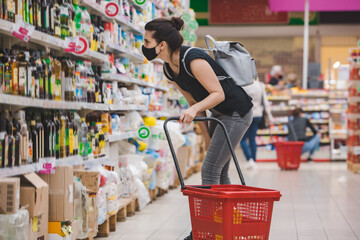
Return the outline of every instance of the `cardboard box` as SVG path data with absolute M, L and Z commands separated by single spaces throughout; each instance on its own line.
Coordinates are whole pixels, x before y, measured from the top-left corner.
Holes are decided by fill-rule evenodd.
M 30 221 L 29 228 L 29 240 L 35 240 L 39 239 L 46 240 L 48 232 L 48 224 L 49 202 L 49 187 L 47 183 L 43 180 L 35 173 L 24 174 L 21 178 L 20 195 L 20 203 L 22 207 L 28 206 L 26 207 L 29 212 Z
M 73 168 L 70 166 L 57 166 L 54 174 L 44 174 L 39 176 L 49 185 L 49 192 L 50 190 L 49 199 L 49 222 L 59 222 L 70 221 L 74 219 L 74 193 L 73 172 Z
M 96 171 L 76 170 L 78 171 L 74 171 L 74 176 L 75 176 L 80 179 L 81 182 L 86 188 L 89 193 L 97 193 L 99 190 L 99 185 L 100 173 Z
M 48 237 L 49 235 L 49 240 L 72 240 L 73 238 L 73 234 L 69 234 L 64 232 L 62 227 L 71 228 L 72 228 L 72 222 L 49 222 L 49 232 Z M 66 229 L 65 231 L 67 231 Z
M 19 210 L 20 198 L 20 178 L 0 178 L 0 214 L 6 214 L 15 213 Z

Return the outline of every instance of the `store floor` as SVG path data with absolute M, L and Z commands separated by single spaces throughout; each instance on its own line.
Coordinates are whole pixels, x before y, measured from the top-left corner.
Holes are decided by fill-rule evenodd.
M 280 171 L 275 163 L 259 163 L 257 170 L 243 172 L 248 185 L 280 190 L 283 196 L 280 201 L 275 203 L 271 228 L 270 240 L 353 240 L 360 239 L 360 174 L 354 174 L 346 170 L 346 163 L 303 163 L 298 171 Z M 116 232 L 111 233 L 108 240 L 169 240 L 182 239 L 190 233 L 190 219 L 187 198 L 183 196 L 178 188 L 159 198 L 134 216 L 129 218 L 123 223 L 118 223 Z M 187 180 L 187 184 L 200 184 L 200 173 L 194 175 Z M 234 165 L 231 167 L 231 176 L 235 183 L 239 183 Z

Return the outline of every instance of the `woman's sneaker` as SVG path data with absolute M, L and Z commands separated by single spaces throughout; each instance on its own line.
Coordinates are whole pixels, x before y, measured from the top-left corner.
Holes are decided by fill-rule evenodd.
M 191 231 L 189 236 L 183 239 L 186 240 L 193 240 L 192 231 Z

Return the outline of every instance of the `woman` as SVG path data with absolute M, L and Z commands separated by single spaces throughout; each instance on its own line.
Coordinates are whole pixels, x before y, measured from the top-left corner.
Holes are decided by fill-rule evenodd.
M 254 106 L 253 109 L 253 120 L 249 128 L 240 143 L 245 156 L 248 163 L 246 167 L 248 169 L 255 168 L 256 166 L 255 162 L 256 162 L 257 145 L 256 142 L 257 131 L 259 127 L 259 124 L 263 116 L 265 109 L 265 113 L 268 117 L 270 124 L 274 121 L 271 111 L 266 92 L 264 84 L 257 80 L 254 83 L 254 84 L 244 87 L 244 89 L 252 98 L 252 102 Z
M 183 38 L 179 32 L 183 27 L 184 23 L 182 19 L 173 17 L 171 20 L 161 18 L 148 22 L 145 27 L 144 45 L 142 49 L 144 55 L 149 61 L 158 58 L 164 61 L 164 72 L 166 76 L 182 93 L 189 103 L 190 107 L 183 112 L 180 117 L 180 122 L 187 123 L 191 123 L 195 116 L 205 116 L 205 111 L 210 110 L 213 116 L 222 121 L 225 125 L 228 131 L 233 146 L 237 145 L 249 126 L 252 120 L 252 106 L 251 99 L 241 87 L 237 86 L 231 78 L 219 81 L 217 76 L 227 76 L 226 72 L 206 53 L 200 49 L 191 49 L 187 54 L 186 58 L 183 60 L 184 54 L 189 47 L 182 46 Z M 201 170 L 202 184 L 206 185 L 227 184 L 231 184 L 228 173 L 231 154 L 226 142 L 225 136 L 221 127 L 211 122 L 209 128 L 206 122 L 199 122 L 205 141 L 207 153 Z M 191 235 L 185 239 L 193 239 Z M 185 70 L 183 62 L 186 66 Z
M 293 119 L 289 122 L 288 126 L 289 130 L 289 140 L 292 141 L 303 141 L 304 143 L 302 150 L 302 154 L 303 153 L 309 152 L 309 156 L 307 160 L 310 162 L 316 149 L 319 147 L 321 137 L 317 130 L 311 123 L 308 118 L 306 118 L 302 116 L 302 112 L 303 112 L 301 108 L 296 108 L 293 112 Z M 308 127 L 310 128 L 313 133 L 313 136 L 307 137 L 306 135 L 306 131 Z

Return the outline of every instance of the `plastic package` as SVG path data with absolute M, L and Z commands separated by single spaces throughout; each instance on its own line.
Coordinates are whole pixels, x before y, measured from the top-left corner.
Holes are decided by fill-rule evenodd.
M 26 209 L 21 209 L 14 214 L 0 214 L 0 240 L 27 240 L 28 238 L 29 224 L 29 213 Z
M 117 195 L 118 197 L 117 185 L 114 183 L 110 183 L 106 186 L 107 190 L 106 194 L 107 206 L 107 211 L 108 215 L 115 215 L 119 207 L 118 206 Z
M 132 111 L 125 114 L 125 129 L 129 130 L 127 131 L 138 130 L 140 127 L 142 123 L 143 125 L 143 120 L 140 114 L 136 111 Z
M 107 213 L 107 207 L 106 194 L 106 190 L 104 187 L 100 187 L 98 192 L 96 196 L 97 200 L 98 212 L 98 225 L 100 225 L 104 223 L 106 219 Z
M 137 192 L 139 205 L 140 210 L 144 208 L 150 201 L 150 196 L 148 191 L 143 183 L 140 179 L 135 179 L 135 183 L 137 188 Z
M 74 229 L 78 231 L 75 235 L 82 239 L 82 238 L 86 238 L 88 234 L 88 221 L 87 223 L 88 218 L 87 209 L 86 205 L 88 200 L 88 195 L 86 192 L 86 187 L 77 179 L 79 178 L 74 177 L 75 190 L 74 195 L 75 220 L 79 220 L 79 226 L 81 226 L 77 229 Z
M 164 158 L 159 158 L 158 161 L 158 163 L 156 171 L 156 181 L 157 187 L 161 188 L 162 189 L 166 189 L 169 187 L 171 175 L 171 170 L 172 170 L 171 166 L 172 166 L 170 162 L 169 162 Z

